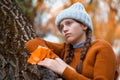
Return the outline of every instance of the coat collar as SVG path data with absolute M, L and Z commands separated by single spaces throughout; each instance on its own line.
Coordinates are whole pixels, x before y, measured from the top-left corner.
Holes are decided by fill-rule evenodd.
M 73 48 L 79 48 L 83 47 L 85 42 L 83 41 L 81 42 L 79 42 L 73 45 Z

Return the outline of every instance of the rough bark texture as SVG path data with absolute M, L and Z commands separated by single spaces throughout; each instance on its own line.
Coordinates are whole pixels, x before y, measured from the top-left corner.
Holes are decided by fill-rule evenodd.
M 28 60 L 29 54 L 24 47 L 25 42 L 33 38 L 37 37 L 35 33 L 32 28 L 33 27 L 29 20 L 23 15 L 21 11 L 17 6 L 14 0 L 0 0 L 0 80 L 56 80 L 58 79 L 58 75 L 57 75 L 53 72 L 52 71 L 39 66 L 32 65 L 27 63 L 27 58 Z

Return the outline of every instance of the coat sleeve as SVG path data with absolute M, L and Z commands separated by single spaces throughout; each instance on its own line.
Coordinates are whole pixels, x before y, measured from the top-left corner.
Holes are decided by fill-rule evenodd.
M 64 55 L 63 53 L 65 44 L 64 43 L 62 44 L 55 43 L 43 40 L 44 39 L 38 38 L 34 38 L 36 39 L 28 40 L 30 41 L 26 42 L 25 47 L 28 51 L 28 52 L 32 53 L 38 46 L 48 47 L 47 48 L 51 49 L 51 51 L 52 51 L 60 57 L 62 58 Z
M 63 78 L 65 78 L 65 80 L 93 80 L 91 79 L 90 79 L 82 75 L 77 72 L 74 71 L 67 67 L 64 71 L 62 75 Z

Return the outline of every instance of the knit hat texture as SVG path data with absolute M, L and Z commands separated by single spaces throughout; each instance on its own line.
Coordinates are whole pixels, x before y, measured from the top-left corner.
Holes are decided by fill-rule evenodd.
M 75 3 L 71 6 L 65 9 L 59 13 L 56 17 L 55 23 L 58 28 L 60 24 L 60 22 L 64 19 L 68 19 L 66 18 L 70 19 L 74 19 L 81 22 L 86 25 L 92 30 L 93 30 L 92 22 L 90 17 L 86 11 L 83 5 L 79 2 Z

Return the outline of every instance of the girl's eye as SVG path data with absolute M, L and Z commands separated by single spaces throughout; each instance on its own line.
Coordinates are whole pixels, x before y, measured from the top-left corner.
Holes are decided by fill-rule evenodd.
M 61 32 L 63 30 L 64 26 L 66 26 L 70 27 L 72 25 L 73 21 L 67 21 L 63 24 L 60 24 L 59 29 Z
M 60 31 L 62 31 L 64 25 L 60 25 L 59 28 Z

